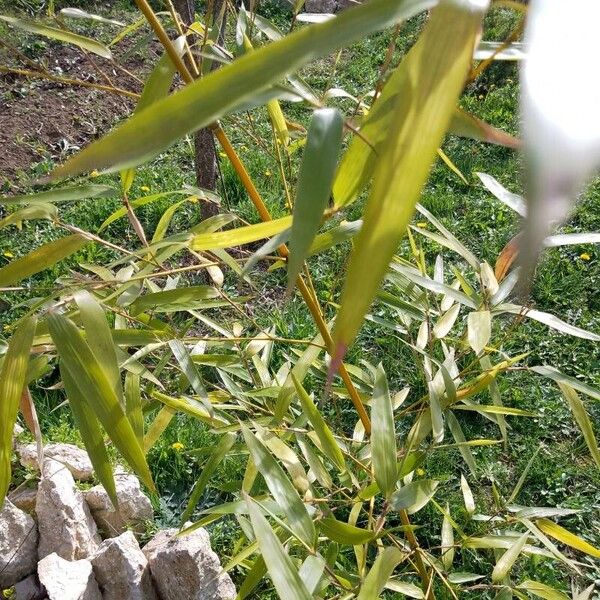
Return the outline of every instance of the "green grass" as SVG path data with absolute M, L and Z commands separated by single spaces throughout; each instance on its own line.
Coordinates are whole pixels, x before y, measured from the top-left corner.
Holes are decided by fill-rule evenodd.
M 597 500 L 600 478 L 567 407 L 554 385 L 528 374 L 517 372 L 499 380 L 504 403 L 537 412 L 536 419 L 510 419 L 510 445 L 473 449 L 479 466 L 479 480 L 469 480 L 484 512 L 494 510 L 492 481 L 506 497 L 534 452 L 539 451 L 516 502 L 524 505 L 581 507 L 582 513 L 564 520 L 564 524 L 600 547 Z M 522 192 L 520 157 L 512 151 L 450 136 L 444 143 L 444 150 L 470 182 L 468 186 L 438 161 L 423 193 L 422 202 L 478 256 L 492 264 L 507 241 L 518 232 L 519 223 L 512 212 L 487 193 L 474 174 L 478 170 L 491 174 L 511 191 Z M 600 251 L 597 246 L 584 245 L 546 251 L 533 288 L 534 305 L 591 331 L 600 332 Z M 147 456 L 162 497 L 156 504 L 160 526 L 177 524 L 187 496 L 217 438 L 192 418 L 178 414 Z M 546 363 L 593 385 L 600 386 L 600 345 L 554 333 L 538 323 L 526 322 L 501 348 L 510 355 L 530 351 L 529 364 Z M 342 87 L 360 98 L 376 83 L 391 35 L 385 32 L 344 51 L 336 65 L 332 57 L 305 68 L 303 75 L 320 93 L 326 87 Z M 284 303 L 280 292 L 285 287 L 285 272 L 255 271 L 258 290 L 249 308 L 260 327 L 275 325 L 279 336 L 306 339 L 316 332 L 309 313 L 298 297 Z M 270 129 L 264 109 L 252 112 L 254 133 L 266 143 L 269 153 L 249 141 L 245 131 L 250 125 L 241 115 L 223 123 L 275 216 L 286 214 L 276 162 L 270 152 Z M 516 134 L 518 91 L 515 65 L 495 64 L 466 92 L 461 106 L 491 123 Z M 382 361 L 394 390 L 410 385 L 422 386 L 408 349 L 386 331 L 367 322 L 349 354 L 349 363 Z M 164 155 L 139 169 L 130 198 L 194 183 L 190 144 L 181 142 Z M 110 259 L 111 252 L 91 244 L 70 260 L 31 279 L 31 290 L 10 295 L 11 310 L 0 314 L 0 324 L 6 325 L 25 308 L 24 304 L 47 288 L 79 262 L 101 262 Z M 339 301 L 349 243 L 309 261 L 319 297 L 329 317 L 335 313 L 330 303 Z M 61 391 L 36 389 L 35 398 L 46 439 L 80 442 L 67 407 L 58 406 L 65 400 Z M 456 466 L 461 459 L 456 449 L 433 452 L 423 466 L 427 476 L 449 482 L 439 502 L 449 502 L 454 516 L 463 526 L 469 527 L 462 505 Z M 11 229 L 0 230 L 0 267 L 7 251 L 17 256 L 60 235 L 49 223 L 26 223 L 18 235 Z M 235 498 L 235 486 L 243 477 L 244 456 L 238 455 L 222 463 L 200 503 L 205 507 Z M 250 222 L 258 221 L 254 210 L 230 165 L 220 158 L 222 207 Z M 92 232 L 121 202 L 116 198 L 74 203 L 61 212 L 64 220 Z M 586 192 L 564 232 L 600 231 L 600 185 L 596 182 Z M 559 565 L 531 560 L 520 563 L 520 574 L 566 588 L 569 580 Z M 214 545 L 223 556 L 232 551 L 235 521 L 225 520 L 210 527 Z M 422 544 L 439 545 L 440 516 L 428 507 L 416 517 L 417 524 L 434 523 L 420 530 Z M 461 420 L 467 437 L 497 437 L 497 430 L 482 417 L 470 414 Z M 515 23 L 507 11 L 498 10 L 488 19 L 486 39 L 501 39 Z M 146 231 L 151 233 L 173 198 L 167 198 L 136 211 Z M 137 247 L 136 237 L 125 218 L 109 227 L 107 238 L 129 248 Z M 418 34 L 423 19 L 414 19 L 402 28 L 392 64 L 396 64 Z M 199 220 L 197 205 L 189 204 L 176 215 L 170 231 L 185 230 Z M 354 410 L 338 401 L 328 414 L 351 431 L 356 419 Z M 284 112 L 293 120 L 306 125 L 311 114 L 305 107 L 283 103 Z M 460 556 L 465 572 L 485 568 L 481 554 L 462 552 Z M 272 4 L 263 10 L 283 25 L 287 18 Z M 32 177 L 47 173 L 52 163 L 44 161 L 30 169 Z M 595 423 L 600 422 L 600 407 L 590 402 L 586 404 Z M 441 251 L 435 244 L 422 243 L 429 260 Z M 230 312 L 209 312 L 229 324 L 237 317 Z M 344 217 L 358 218 L 362 203 L 355 204 Z M 292 190 L 297 167 L 296 154 L 289 174 Z M 41 382 L 47 389 L 57 379 L 53 372 Z M 238 281 L 228 274 L 227 288 L 235 292 Z M 284 360 L 280 349 L 275 352 L 275 368 Z M 98 177 L 97 182 L 117 182 L 115 177 Z M 441 252 L 447 260 L 453 258 L 449 251 Z M 177 442 L 184 445 L 180 451 L 172 446 Z M 348 109 L 347 100 L 338 105 Z M 591 260 L 580 258 L 586 252 Z

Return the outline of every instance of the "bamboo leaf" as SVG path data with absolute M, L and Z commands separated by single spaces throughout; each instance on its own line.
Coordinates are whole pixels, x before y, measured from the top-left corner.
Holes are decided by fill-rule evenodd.
M 320 555 L 309 555 L 304 561 L 299 571 L 300 577 L 310 594 L 314 594 L 322 578 L 326 563 L 325 559 Z
M 111 186 L 94 184 L 83 184 L 73 186 L 57 187 L 46 191 L 23 195 L 11 196 L 5 196 L 0 199 L 0 204 L 7 206 L 24 204 L 49 203 L 58 203 L 91 198 L 114 196 L 118 193 Z
M 548 600 L 569 600 L 569 596 L 566 595 L 558 590 L 540 582 L 529 580 L 525 580 L 517 586 L 517 589 L 522 589 L 538 597 Z
M 477 356 L 481 352 L 482 352 L 489 341 L 491 334 L 491 313 L 487 310 L 480 311 L 475 311 L 468 314 L 467 324 L 468 328 L 468 338 L 469 344 Z
M 0 286 L 7 286 L 12 285 L 30 276 L 46 269 L 74 253 L 87 243 L 87 239 L 80 235 L 75 234 L 45 244 L 23 256 L 10 262 L 10 263 L 0 269 Z
M 47 219 L 51 220 L 55 219 L 58 213 L 56 206 L 46 203 L 37 203 L 31 206 L 27 206 L 10 214 L 4 218 L 0 220 L 0 229 L 2 229 L 12 224 L 13 224 L 20 229 L 23 221 L 42 219 Z
M 95 169 L 108 169 L 112 171 L 135 166 L 156 155 L 181 137 L 205 126 L 252 100 L 278 81 L 311 61 L 326 55 L 365 36 L 409 17 L 435 4 L 434 0 L 407 0 L 391 3 L 387 0 L 375 0 L 340 14 L 334 21 L 295 30 L 292 34 L 241 57 L 232 63 L 212 72 L 165 99 L 157 101 L 148 109 L 134 116 L 107 136 L 76 155 L 54 171 L 53 177 L 64 177 Z
M 139 444 L 143 448 L 144 428 L 144 419 L 142 409 L 140 385 L 140 375 L 129 372 L 126 373 L 125 380 L 125 404 L 127 416 L 135 433 Z
M 410 514 L 416 513 L 424 507 L 432 498 L 440 482 L 433 480 L 422 479 L 409 483 L 393 494 L 390 500 L 390 508 L 393 510 L 401 510 L 405 509 Z
M 207 461 L 203 467 L 201 474 L 193 488 L 185 510 L 182 515 L 180 521 L 180 526 L 183 526 L 191 517 L 202 496 L 211 477 L 223 459 L 233 446 L 237 436 L 233 433 L 224 434 Z
M 528 531 L 519 538 L 512 545 L 500 558 L 494 567 L 492 574 L 492 581 L 495 583 L 501 582 L 506 577 L 521 553 L 526 543 L 529 536 Z
M 2 507 L 11 481 L 11 459 L 13 444 L 13 432 L 22 393 L 25 386 L 31 346 L 33 341 L 37 320 L 33 317 L 24 321 L 18 326 L 10 340 L 0 370 L 0 507 Z
M 383 278 L 401 237 L 407 227 L 440 144 L 449 124 L 471 63 L 472 51 L 486 7 L 482 2 L 468 1 L 459 3 L 443 2 L 435 8 L 421 36 L 398 68 L 403 75 L 397 86 L 401 93 L 384 149 L 381 154 L 375 171 L 372 190 L 366 206 L 363 226 L 356 239 L 345 282 L 340 309 L 334 327 L 335 355 L 334 366 L 354 339 Z
M 475 503 L 473 495 L 470 487 L 465 477 L 461 473 L 461 478 L 460 485 L 466 510 L 469 515 L 473 514 L 475 510 Z
M 578 391 L 597 400 L 600 400 L 600 391 L 572 377 L 565 375 L 553 367 L 545 365 L 539 365 L 537 366 L 531 367 L 531 370 L 560 384 L 565 384 Z
M 188 310 L 204 306 L 206 300 L 208 300 L 220 297 L 219 291 L 214 287 L 204 286 L 193 286 L 160 291 L 144 295 L 139 297 L 130 305 L 131 314 L 136 315 L 147 310 L 152 310 L 156 312 L 173 312 L 181 310 Z
M 323 451 L 328 458 L 337 466 L 340 471 L 346 471 L 346 466 L 344 457 L 339 445 L 336 441 L 331 430 L 321 415 L 318 409 L 292 370 L 290 374 L 305 413 L 315 432 L 321 444 Z
M 549 536 L 579 551 L 590 555 L 596 558 L 600 558 L 600 550 L 590 544 L 580 537 L 572 533 L 566 529 L 550 520 L 545 518 L 543 518 L 536 521 L 537 527 L 543 532 Z
M 109 378 L 94 354 L 75 325 L 66 317 L 56 314 L 48 314 L 47 321 L 49 330 L 64 367 L 75 382 L 120 453 L 148 488 L 154 492 L 154 485 L 143 451 L 114 391 Z
M 579 426 L 585 441 L 596 464 L 600 469 L 600 450 L 597 443 L 590 417 L 587 413 L 584 405 L 576 391 L 568 385 L 560 382 L 558 384 L 564 396 L 568 402 L 574 417 Z
M 520 147 L 520 140 L 505 132 L 491 125 L 471 114 L 461 109 L 457 109 L 454 114 L 449 129 L 449 133 L 456 135 L 503 146 L 515 149 Z
M 87 342 L 108 379 L 115 394 L 122 406 L 124 406 L 124 400 L 116 351 L 109 326 L 103 309 L 90 293 L 85 290 L 78 290 L 74 295 L 74 299 L 78 307 L 85 332 Z
M 455 551 L 454 546 L 454 534 L 451 520 L 449 514 L 449 506 L 447 503 L 443 518 L 441 534 L 441 559 L 445 570 L 448 571 L 451 569 L 454 558 Z
M 458 317 L 460 309 L 460 304 L 455 304 L 440 317 L 433 328 L 433 334 L 436 339 L 444 339 L 454 325 Z
M 381 364 L 377 367 L 373 392 L 371 417 L 372 421 L 371 450 L 374 476 L 379 488 L 387 499 L 393 492 L 398 479 L 397 470 L 397 453 L 395 425 L 392 404 L 388 387 L 387 378 Z
M 279 597 L 288 600 L 311 600 L 311 596 L 286 551 L 264 516 L 257 503 L 248 496 L 246 500 L 253 529 L 260 547 L 262 556 Z
M 288 260 L 288 293 L 291 291 L 319 227 L 323 213 L 328 204 L 343 133 L 343 118 L 338 109 L 325 108 L 314 111 L 309 129 L 301 165 L 293 215 L 293 221 L 290 242 L 290 254 Z
M 72 378 L 69 371 L 61 364 L 60 371 L 69 403 L 77 426 L 93 466 L 95 474 L 105 489 L 114 507 L 118 508 L 118 500 L 113 473 L 102 432 L 97 418 L 78 386 L 76 381 Z
M 110 50 L 105 45 L 90 38 L 76 34 L 70 31 L 47 26 L 41 23 L 2 15 L 0 15 L 0 20 L 4 21 L 14 27 L 25 31 L 43 36 L 48 38 L 73 44 L 88 51 L 108 59 L 113 58 Z
M 332 541 L 347 545 L 358 545 L 367 543 L 374 538 L 373 532 L 355 526 L 345 522 L 340 521 L 334 518 L 323 518 L 318 522 L 319 528 L 322 534 Z
M 405 555 L 401 551 L 394 547 L 386 547 L 378 556 L 366 577 L 360 590 L 357 600 L 373 600 L 379 597 L 396 566 L 404 559 Z
M 153 421 L 150 425 L 144 437 L 144 443 L 143 448 L 146 453 L 151 449 L 170 423 L 177 412 L 176 408 L 169 405 L 165 405 L 160 410 Z
M 246 444 L 259 471 L 262 475 L 273 497 L 285 512 L 290 527 L 298 537 L 311 547 L 315 543 L 315 530 L 314 525 L 308 514 L 307 510 L 298 493 L 279 465 L 264 445 L 250 430 L 247 426 L 241 423 L 241 428 Z
M 525 217 L 527 213 L 527 207 L 522 197 L 507 190 L 493 177 L 485 173 L 476 172 L 476 174 L 482 182 L 485 187 L 500 201 L 523 217 Z

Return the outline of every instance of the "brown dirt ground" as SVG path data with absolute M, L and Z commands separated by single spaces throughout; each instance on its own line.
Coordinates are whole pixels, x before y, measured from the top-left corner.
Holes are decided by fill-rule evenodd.
M 118 121 L 130 113 L 136 101 L 128 97 L 91 88 L 68 85 L 51 81 L 0 72 L 0 190 L 16 190 L 27 184 L 28 177 L 27 173 L 32 164 L 48 159 L 59 162 L 71 153 L 107 131 Z M 98 68 L 118 87 L 139 93 L 142 87 L 140 83 L 116 67 L 114 63 L 93 55 L 93 61 L 97 67 L 77 48 L 54 44 L 49 46 L 41 60 L 51 72 L 65 77 L 103 84 L 107 83 Z M 157 46 L 148 47 L 143 56 L 138 55 L 129 56 L 120 63 L 118 58 L 127 53 L 129 45 L 125 39 L 114 51 L 114 60 L 142 79 L 147 71 L 146 65 L 157 56 Z M 0 63 L 30 69 L 30 65 L 25 65 L 16 57 L 5 54 L 0 57 Z

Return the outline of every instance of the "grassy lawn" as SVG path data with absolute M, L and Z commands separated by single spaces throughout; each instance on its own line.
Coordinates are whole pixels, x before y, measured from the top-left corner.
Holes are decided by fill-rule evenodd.
M 596 546 L 600 546 L 598 493 L 600 477 L 564 399 L 551 383 L 523 372 L 498 380 L 504 404 L 538 413 L 535 418 L 510 418 L 509 444 L 472 449 L 478 464 L 478 479 L 469 481 L 478 499 L 489 499 L 477 509 L 488 515 L 494 510 L 492 484 L 508 496 L 529 460 L 537 452 L 516 503 L 529 506 L 560 506 L 582 510 L 561 522 Z M 420 202 L 481 259 L 493 265 L 504 245 L 519 231 L 518 218 L 483 187 L 475 172 L 490 173 L 512 192 L 522 193 L 520 157 L 512 150 L 449 136 L 442 148 L 466 178 L 466 184 L 438 159 Z M 600 250 L 592 244 L 546 250 L 532 290 L 533 305 L 580 327 L 600 334 Z M 159 526 L 177 523 L 189 492 L 217 438 L 192 418 L 178 414 L 147 456 L 161 496 L 156 505 Z M 506 340 L 502 350 L 512 355 L 528 351 L 527 364 L 551 364 L 563 372 L 600 388 L 600 346 L 593 342 L 561 335 L 534 321 L 526 321 Z M 339 54 L 305 68 L 302 75 L 318 92 L 330 87 L 343 88 L 358 98 L 364 97 L 375 85 L 392 36 L 390 32 L 375 36 Z M 277 162 L 272 155 L 271 130 L 265 109 L 224 120 L 224 126 L 275 216 L 286 214 Z M 258 288 L 247 308 L 256 323 L 265 328 L 275 326 L 278 336 L 299 339 L 313 337 L 316 328 L 299 297 L 284 301 L 285 271 L 269 272 L 258 266 L 253 276 Z M 469 87 L 460 105 L 479 117 L 514 134 L 518 133 L 518 76 L 515 64 L 498 62 Z M 424 391 L 414 372 L 412 354 L 385 328 L 366 322 L 347 361 L 358 366 L 362 358 L 385 367 L 393 391 L 409 386 L 417 398 Z M 186 140 L 139 169 L 129 197 L 137 197 L 194 184 L 192 146 Z M 5 295 L 8 305 L 0 313 L 0 325 L 5 327 L 70 268 L 82 263 L 102 263 L 112 258 L 110 250 L 90 244 L 71 259 L 28 280 L 27 289 Z M 62 391 L 53 388 L 57 373 L 49 373 L 34 393 L 43 432 L 47 440 L 80 442 Z M 350 247 L 348 242 L 310 260 L 319 299 L 330 317 L 339 298 Z M 18 233 L 13 226 L 0 230 L 0 264 L 62 234 L 48 222 L 26 222 Z M 456 468 L 461 456 L 455 448 L 432 453 L 423 468 L 429 477 L 449 482 L 443 499 L 460 515 L 462 500 Z M 233 499 L 244 474 L 245 458 L 232 456 L 219 467 L 201 502 L 201 508 Z M 62 220 L 92 232 L 121 204 L 117 197 L 61 205 Z M 220 158 L 222 208 L 252 223 L 259 220 L 226 158 Z M 600 182 L 589 187 L 563 232 L 600 232 Z M 569 579 L 559 563 L 531 559 L 522 563 L 523 575 L 568 589 Z M 4 191 L 27 191 L 27 182 L 50 171 L 57 158 L 42 150 L 40 159 L 17 178 L 15 187 L 4 182 Z M 210 526 L 213 543 L 225 563 L 236 538 L 234 520 L 224 520 Z M 135 211 L 146 231 L 151 233 L 175 197 L 169 196 Z M 503 39 L 514 23 L 508 11 L 499 8 L 488 19 L 485 39 Z M 463 420 L 466 437 L 498 438 L 498 429 L 474 412 Z M 417 18 L 400 28 L 392 62 L 394 66 L 415 40 L 423 20 Z M 128 248 L 137 248 L 137 238 L 125 218 L 108 227 L 105 238 Z M 417 524 L 435 523 L 435 527 L 423 527 L 420 533 L 423 544 L 439 545 L 440 517 L 428 507 L 418 515 Z M 177 212 L 169 231 L 184 231 L 199 220 L 199 207 L 191 202 Z M 357 418 L 351 409 L 338 403 L 324 410 L 351 430 Z M 306 125 L 311 115 L 307 107 L 283 102 L 283 109 L 288 119 Z M 448 260 L 456 260 L 451 252 L 421 237 L 425 256 L 432 261 L 439 252 Z M 275 4 L 265 4 L 262 13 L 284 27 L 289 18 Z M 207 314 L 228 326 L 240 318 L 233 310 L 211 309 Z M 461 552 L 462 570 L 478 572 L 481 554 Z M 600 406 L 589 401 L 587 407 L 594 423 L 600 423 Z M 123 2 L 117 11 L 119 18 L 131 22 L 135 17 Z M 228 272 L 224 289 L 235 293 L 239 279 Z M 296 176 L 299 152 L 292 155 L 289 174 L 292 187 Z M 361 203 L 354 204 L 343 218 L 358 219 Z M 274 369 L 284 361 L 283 348 L 275 348 Z M 97 183 L 117 183 L 118 177 L 98 176 Z M 350 101 L 334 101 L 347 112 L 353 110 Z M 403 241 L 398 254 L 409 256 L 408 243 Z M 376 305 L 372 313 L 386 315 L 384 306 Z M 29 38 L 18 41 L 26 49 Z

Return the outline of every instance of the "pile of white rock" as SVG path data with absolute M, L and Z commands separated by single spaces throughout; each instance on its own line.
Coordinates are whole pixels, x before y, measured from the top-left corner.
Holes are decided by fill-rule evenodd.
M 39 483 L 36 487 L 17 488 L 10 493 L 0 511 L 0 591 L 14 587 L 16 600 L 229 600 L 236 596 L 236 590 L 228 574 L 223 571 L 218 557 L 212 550 L 207 532 L 200 528 L 185 536 L 177 536 L 177 529 L 161 530 L 141 549 L 136 537 L 154 517 L 151 502 L 142 490 L 138 478 L 120 468 L 114 473 L 119 507 L 116 511 L 103 487 L 99 485 L 83 491 L 78 488 L 75 480 L 90 481 L 93 477 L 93 468 L 86 452 L 71 444 L 50 444 L 45 447 Z M 34 470 L 38 464 L 36 444 L 16 445 L 16 451 L 22 464 Z

